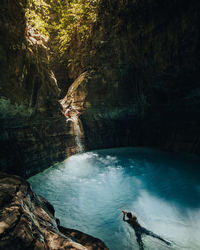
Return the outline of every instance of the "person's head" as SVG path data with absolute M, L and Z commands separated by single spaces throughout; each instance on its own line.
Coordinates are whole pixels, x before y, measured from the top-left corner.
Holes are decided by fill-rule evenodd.
M 127 216 L 129 219 L 132 218 L 132 214 L 133 213 L 129 212 L 128 211 Z

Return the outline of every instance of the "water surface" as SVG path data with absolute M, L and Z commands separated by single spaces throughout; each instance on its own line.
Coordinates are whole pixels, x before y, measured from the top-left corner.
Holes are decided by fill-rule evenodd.
M 142 237 L 146 249 L 153 250 L 175 249 L 196 250 L 200 250 L 200 159 L 196 157 L 179 155 L 167 153 L 151 149 L 129 148 L 121 148 L 119 149 L 99 150 L 73 156 L 41 173 L 34 176 L 29 179 L 34 191 L 45 197 L 54 205 L 56 212 L 56 217 L 60 219 L 63 226 L 77 229 L 102 239 L 111 250 L 120 250 L 139 249 L 135 237 L 134 231 L 127 223 L 123 222 L 121 210 L 125 209 L 134 213 L 142 226 L 158 234 L 173 244 L 169 247 L 159 240 L 146 236 Z

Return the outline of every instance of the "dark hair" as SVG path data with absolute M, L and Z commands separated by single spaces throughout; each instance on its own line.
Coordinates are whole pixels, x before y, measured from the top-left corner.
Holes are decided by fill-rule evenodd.
M 128 218 L 131 218 L 132 217 L 132 213 L 128 212 L 127 215 Z

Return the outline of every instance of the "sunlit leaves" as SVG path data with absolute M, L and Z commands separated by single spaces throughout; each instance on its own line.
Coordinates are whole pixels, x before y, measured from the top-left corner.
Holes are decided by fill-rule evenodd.
M 78 34 L 80 39 L 82 40 L 88 37 L 89 33 L 88 28 L 92 23 L 96 21 L 96 17 L 97 1 L 87 1 L 89 0 L 82 1 L 75 0 L 68 2 L 68 8 L 65 8 L 60 19 L 60 23 L 58 35 L 58 39 L 60 43 L 60 52 L 62 53 L 68 45 L 70 43 L 72 35 L 76 33 Z
M 50 5 L 44 0 L 29 0 L 29 4 L 27 9 L 26 12 L 26 17 L 28 21 L 29 25 L 33 26 L 36 29 L 41 33 L 46 36 L 48 36 L 49 35 L 47 27 L 47 25 L 49 18 L 49 11 Z
M 29 23 L 37 29 L 44 35 L 54 34 L 54 38 L 57 45 L 60 53 L 63 54 L 66 50 L 74 34 L 78 34 L 78 37 L 81 41 L 89 36 L 89 26 L 96 21 L 96 14 L 98 5 L 100 0 L 44 0 L 29 0 L 29 7 L 27 10 L 27 18 L 29 19 Z

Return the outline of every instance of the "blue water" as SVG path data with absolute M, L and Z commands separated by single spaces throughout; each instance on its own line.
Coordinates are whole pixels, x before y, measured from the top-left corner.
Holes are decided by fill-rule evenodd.
M 147 236 L 142 237 L 146 249 L 151 250 L 177 249 L 184 250 L 200 250 L 200 158 L 192 156 L 186 156 L 167 153 L 151 149 L 129 148 L 121 148 L 119 149 L 100 150 L 79 154 L 71 157 L 61 163 L 55 165 L 45 171 L 30 178 L 29 181 L 31 183 L 33 190 L 46 198 L 54 205 L 56 212 L 56 217 L 59 218 L 63 226 L 76 229 L 102 239 L 111 250 L 120 250 L 139 249 L 136 240 L 134 231 L 127 223 L 123 222 L 121 210 L 125 209 L 134 213 L 138 218 L 139 223 L 144 227 L 161 236 L 173 244 L 169 247 L 157 239 Z

